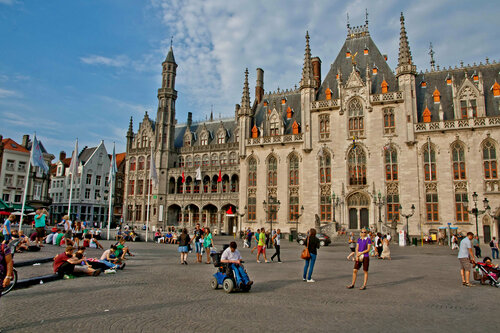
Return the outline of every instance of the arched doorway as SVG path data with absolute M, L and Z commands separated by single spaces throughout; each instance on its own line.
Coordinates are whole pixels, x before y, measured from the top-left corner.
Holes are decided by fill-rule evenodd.
M 213 230 L 213 228 L 217 227 L 217 216 L 218 210 L 216 206 L 212 204 L 208 204 L 203 207 L 202 212 L 202 218 L 201 225 L 209 227 Z
M 179 221 L 182 221 L 182 215 L 181 213 L 182 211 L 180 206 L 176 204 L 172 204 L 172 205 L 168 207 L 167 216 L 167 226 L 177 226 L 179 225 Z
M 482 221 L 483 229 L 483 235 L 484 243 L 488 244 L 491 240 L 492 235 L 491 234 L 491 225 L 489 216 L 484 216 Z
M 370 200 L 368 195 L 362 192 L 357 192 L 347 197 L 347 203 L 349 214 L 349 229 L 354 229 L 369 228 L 369 208 Z
M 223 214 L 222 218 L 223 224 L 222 228 L 223 232 L 229 235 L 232 235 L 237 232 L 238 228 L 238 219 L 236 213 L 236 206 L 231 204 L 227 204 L 223 206 L 222 205 L 221 212 Z

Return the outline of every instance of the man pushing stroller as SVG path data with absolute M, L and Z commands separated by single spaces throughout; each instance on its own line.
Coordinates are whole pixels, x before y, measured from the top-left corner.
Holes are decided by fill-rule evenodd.
M 222 263 L 227 263 L 231 264 L 231 269 L 232 267 L 236 280 L 237 285 L 240 289 L 244 286 L 251 286 L 253 283 L 253 281 L 250 281 L 248 276 L 241 264 L 242 262 L 242 258 L 240 253 L 237 249 L 237 244 L 233 241 L 226 250 L 222 253 L 221 260 Z

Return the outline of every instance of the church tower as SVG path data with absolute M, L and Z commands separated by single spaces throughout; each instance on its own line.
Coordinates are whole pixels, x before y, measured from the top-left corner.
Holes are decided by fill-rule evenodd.
M 249 137 L 250 128 L 252 111 L 250 105 L 250 97 L 248 79 L 248 73 L 249 75 L 248 68 L 245 71 L 245 77 L 243 90 L 241 102 L 241 105 L 238 111 L 239 131 L 240 136 L 239 145 L 239 153 L 241 157 L 246 157 L 246 138 Z
M 171 45 L 169 51 L 165 60 L 162 64 L 162 86 L 158 90 L 158 108 L 156 120 L 156 145 L 155 149 L 156 153 L 156 166 L 158 170 L 159 181 L 158 194 L 165 194 L 167 187 L 167 169 L 173 167 L 176 160 L 174 144 L 175 122 L 175 104 L 177 97 L 177 92 L 175 89 L 175 82 L 177 65 L 174 56 L 172 47 Z
M 398 65 L 396 69 L 396 76 L 398 80 L 399 87 L 403 92 L 405 116 L 406 132 L 406 143 L 415 142 L 414 127 L 414 123 L 417 122 L 416 88 L 415 82 L 416 74 L 416 67 L 412 62 L 412 58 L 405 27 L 404 17 L 401 11 L 400 22 L 401 24 L 400 35 Z

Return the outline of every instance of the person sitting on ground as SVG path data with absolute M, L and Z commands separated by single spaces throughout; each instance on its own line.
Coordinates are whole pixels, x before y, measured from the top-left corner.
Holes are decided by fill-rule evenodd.
M 53 227 L 50 234 L 46 236 L 45 243 L 48 244 L 52 244 L 53 242 L 53 237 L 56 237 L 57 235 L 57 228 Z
M 101 237 L 101 231 L 98 227 L 94 232 L 94 237 L 95 239 L 99 240 L 103 239 Z
M 125 267 L 125 263 L 120 263 L 120 261 L 115 255 L 117 248 L 115 245 L 111 245 L 110 249 L 104 251 L 100 258 L 100 262 L 110 268 L 114 267 L 116 267 L 112 269 L 122 269 Z
M 99 275 L 101 270 L 92 270 L 91 274 L 89 270 L 84 268 L 79 265 L 81 260 L 73 255 L 74 248 L 71 246 L 67 246 L 64 252 L 54 257 L 54 261 L 53 265 L 54 273 L 58 274 L 60 278 L 64 277 L 66 279 L 72 278 L 72 274 L 76 272 L 81 272 L 85 273 L 89 275 Z M 77 269 L 77 265 L 80 266 Z
M 254 283 L 249 278 L 242 265 L 242 258 L 240 253 L 237 249 L 237 245 L 236 242 L 232 241 L 227 249 L 222 253 L 221 260 L 222 263 L 227 263 L 231 264 L 231 269 L 232 267 L 236 280 L 236 284 L 241 288 L 245 286 L 250 286 Z
M 63 241 L 65 235 L 62 230 L 58 229 L 57 235 L 53 240 L 53 245 L 60 246 L 61 246 L 61 242 Z
M 171 244 L 172 240 L 172 234 L 171 232 L 167 232 L 165 236 L 166 238 L 166 243 Z
M 91 237 L 89 241 L 89 246 L 87 247 L 98 249 L 103 249 L 103 247 L 97 239 L 91 235 Z
M 95 267 L 90 264 L 88 260 L 84 255 L 85 248 L 82 245 L 73 256 L 77 258 L 80 260 L 80 264 L 75 266 L 75 270 L 73 271 L 80 271 L 88 275 L 98 276 L 105 268 L 99 263 Z
M 85 247 L 79 247 L 78 250 L 75 255 L 80 258 L 80 256 L 84 256 L 82 258 L 83 260 L 82 265 L 86 264 L 91 266 L 94 269 L 100 269 L 101 271 L 105 271 L 109 269 L 115 270 L 119 269 L 123 269 L 125 266 L 125 264 L 120 265 L 100 260 L 101 259 L 95 258 L 85 257 Z
M 127 259 L 125 257 L 126 253 L 127 254 L 130 256 L 135 256 L 130 252 L 128 247 L 125 247 L 125 239 L 121 238 L 117 244 L 115 244 L 117 249 L 115 252 L 115 256 L 121 260 Z
M 158 230 L 157 230 L 154 235 L 154 241 L 158 243 L 160 243 L 160 239 L 162 238 L 161 232 Z

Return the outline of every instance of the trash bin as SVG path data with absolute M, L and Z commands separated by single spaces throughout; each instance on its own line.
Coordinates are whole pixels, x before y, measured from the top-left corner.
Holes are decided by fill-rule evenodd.
M 413 238 L 412 241 L 412 245 L 417 246 L 417 238 Z
M 293 242 L 293 234 L 290 234 L 289 237 L 289 242 Z

